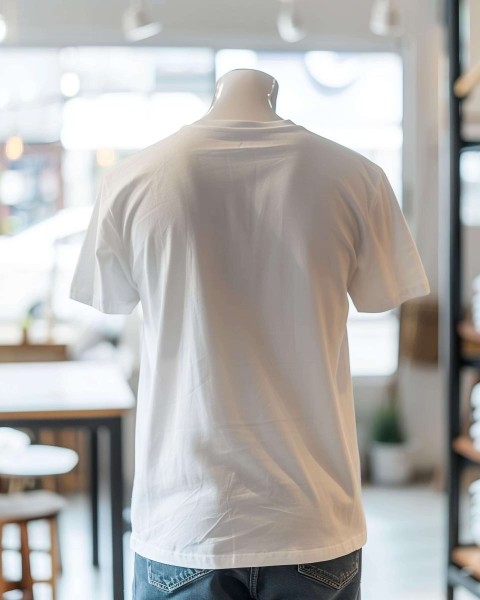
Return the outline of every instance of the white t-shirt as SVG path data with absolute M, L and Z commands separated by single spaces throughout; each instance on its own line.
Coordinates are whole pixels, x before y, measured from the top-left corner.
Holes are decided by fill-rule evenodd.
M 332 559 L 364 546 L 367 540 L 346 325 L 349 306 L 347 291 L 359 312 L 382 312 L 431 290 L 413 238 L 384 170 L 366 157 L 288 120 L 268 122 L 231 120 L 199 121 L 185 126 L 168 137 L 122 160 L 104 175 L 71 286 L 70 297 L 107 313 L 129 314 L 140 300 L 143 314 L 140 373 L 137 403 L 131 549 L 145 557 L 174 565 L 207 569 L 294 564 Z

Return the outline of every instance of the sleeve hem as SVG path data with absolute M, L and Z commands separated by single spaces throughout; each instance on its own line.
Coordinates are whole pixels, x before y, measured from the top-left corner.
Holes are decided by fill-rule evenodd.
M 69 298 L 90 306 L 106 314 L 130 314 L 137 305 L 138 301 L 128 303 L 126 302 L 103 302 L 100 298 L 87 294 L 82 290 L 75 288 L 71 288 L 70 291 Z
M 402 289 L 396 296 L 390 298 L 376 299 L 373 303 L 368 304 L 364 307 L 355 305 L 359 312 L 383 312 L 394 309 L 406 301 L 415 298 L 424 296 L 431 293 L 430 285 L 427 279 L 423 279 L 415 284 Z

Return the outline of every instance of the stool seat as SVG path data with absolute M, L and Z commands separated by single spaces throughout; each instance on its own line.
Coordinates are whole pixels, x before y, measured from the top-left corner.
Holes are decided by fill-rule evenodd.
M 0 524 L 4 524 L 28 520 L 40 519 L 55 515 L 67 505 L 68 501 L 63 496 L 47 490 L 34 490 L 29 491 L 0 494 Z
M 1 456 L 7 453 L 13 453 L 31 443 L 30 437 L 24 432 L 11 427 L 2 426 L 0 429 L 0 456 Z
M 14 477 L 39 477 L 64 474 L 69 472 L 75 467 L 78 462 L 78 455 L 74 450 L 50 445 L 36 444 L 32 444 L 17 449 L 15 453 L 10 453 L 0 454 L 0 476 L 13 478 Z

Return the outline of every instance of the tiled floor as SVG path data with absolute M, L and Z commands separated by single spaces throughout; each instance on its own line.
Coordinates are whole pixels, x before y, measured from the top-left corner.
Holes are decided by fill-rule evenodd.
M 384 488 L 365 485 L 363 489 L 364 505 L 367 517 L 368 541 L 363 551 L 362 600 L 442 600 L 446 598 L 445 590 L 446 496 L 427 484 L 418 484 L 403 488 Z M 110 581 L 110 563 L 108 541 L 109 522 L 108 507 L 103 501 L 100 508 L 100 521 L 105 524 L 105 535 L 101 537 L 100 553 L 101 567 L 98 571 L 90 567 L 90 537 L 88 497 L 79 495 L 69 497 L 69 505 L 60 516 L 60 531 L 64 573 L 58 585 L 58 600 L 111 600 Z M 130 600 L 131 594 L 133 556 L 128 546 L 129 534 L 124 537 L 125 561 L 126 600 Z M 31 530 L 31 543 L 40 545 L 47 531 L 39 521 Z M 37 573 L 48 572 L 48 565 L 39 554 L 33 554 L 32 561 Z M 37 600 L 46 600 L 50 598 L 49 587 L 37 584 Z M 6 553 L 6 568 L 12 569 L 12 577 L 18 565 L 15 554 Z M 457 590 L 455 600 L 469 600 L 475 597 L 463 590 Z M 16 530 L 6 531 L 4 541 L 10 536 L 14 544 Z

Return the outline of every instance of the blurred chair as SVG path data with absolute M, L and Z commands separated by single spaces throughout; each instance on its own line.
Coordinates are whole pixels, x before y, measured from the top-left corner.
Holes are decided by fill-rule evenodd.
M 58 540 L 57 517 L 68 501 L 62 496 L 47 490 L 35 490 L 31 491 L 0 494 L 0 540 L 3 535 L 3 526 L 10 524 L 17 524 L 20 530 L 21 576 L 18 580 L 5 579 L 3 565 L 3 546 L 0 552 L 0 599 L 4 598 L 3 593 L 14 590 L 19 590 L 23 592 L 22 600 L 34 600 L 33 587 L 34 583 L 49 583 L 52 591 L 52 600 L 56 600 L 56 579 L 60 570 Z M 45 519 L 49 521 L 50 535 L 50 545 L 49 549 L 39 548 L 30 548 L 28 534 L 28 523 L 39 519 Z M 50 577 L 42 579 L 32 577 L 30 561 L 30 554 L 32 550 L 49 553 L 51 561 L 51 570 Z
M 46 490 L 23 491 L 24 483 L 30 479 L 63 474 L 72 470 L 78 462 L 78 455 L 74 450 L 48 445 L 31 444 L 29 437 L 20 437 L 17 430 L 3 431 L 12 428 L 0 428 L 0 477 L 8 480 L 8 492 L 0 495 L 0 599 L 3 599 L 3 593 L 12 590 L 22 590 L 24 600 L 33 600 L 33 583 L 42 582 L 50 583 L 52 590 L 52 600 L 56 598 L 56 576 L 62 569 L 57 517 L 61 509 L 66 505 L 67 501 L 62 495 Z M 39 519 L 48 519 L 50 531 L 50 543 L 48 549 L 31 549 L 28 540 L 28 522 Z M 51 577 L 46 579 L 32 579 L 30 563 L 30 552 L 33 550 L 49 552 L 51 560 Z M 6 580 L 3 572 L 2 553 L 6 550 L 19 550 L 21 554 L 22 572 L 21 579 L 16 581 Z M 20 548 L 7 548 L 3 543 L 3 525 L 15 523 L 20 527 Z

